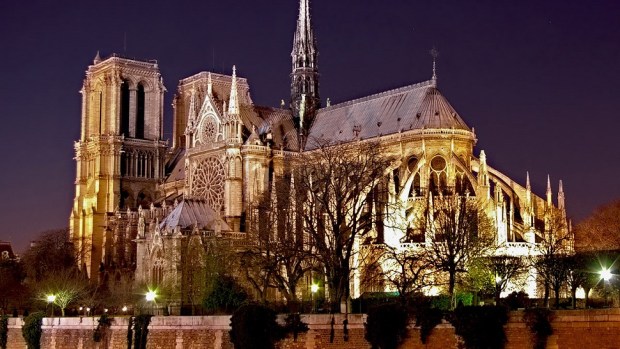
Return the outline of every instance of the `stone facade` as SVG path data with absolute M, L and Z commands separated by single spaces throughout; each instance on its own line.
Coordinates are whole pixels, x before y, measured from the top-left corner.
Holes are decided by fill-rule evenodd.
M 620 309 L 607 309 L 605 310 L 576 310 L 555 312 L 555 318 L 552 323 L 554 333 L 548 338 L 547 349 L 594 348 L 617 348 L 620 325 Z M 195 348 L 232 349 L 228 334 L 230 317 L 225 316 L 215 317 L 154 317 L 149 326 L 147 349 L 164 348 L 182 349 Z M 93 342 L 92 336 L 93 330 L 96 326 L 96 318 L 45 318 L 43 324 L 42 347 L 50 349 L 72 347 L 79 349 L 126 349 L 127 318 L 116 318 L 102 341 L 98 343 Z M 278 343 L 277 348 L 288 349 L 371 348 L 364 338 L 364 316 L 356 315 L 349 315 L 349 340 L 344 342 L 342 322 L 344 315 L 336 315 L 334 343 L 330 343 L 330 315 L 303 315 L 302 320 L 308 324 L 310 330 L 304 334 L 300 334 L 296 343 L 290 337 Z M 408 337 L 401 348 L 406 349 L 456 349 L 458 340 L 451 325 L 444 323 L 436 327 L 432 332 L 426 345 L 420 342 L 419 329 L 411 324 Z M 533 338 L 522 319 L 523 311 L 510 312 L 509 322 L 504 327 L 507 339 L 506 349 L 533 348 Z M 10 318 L 9 322 L 8 349 L 25 349 L 26 345 L 21 335 L 21 319 Z

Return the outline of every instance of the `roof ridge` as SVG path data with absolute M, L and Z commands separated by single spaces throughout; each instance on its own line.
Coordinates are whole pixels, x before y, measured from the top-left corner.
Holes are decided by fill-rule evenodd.
M 343 102 L 319 109 L 321 111 L 333 110 L 364 102 L 382 97 L 387 95 L 404 92 L 417 88 L 424 87 L 435 87 L 435 86 L 432 80 L 425 81 L 392 89 L 380 92 L 359 98 Z

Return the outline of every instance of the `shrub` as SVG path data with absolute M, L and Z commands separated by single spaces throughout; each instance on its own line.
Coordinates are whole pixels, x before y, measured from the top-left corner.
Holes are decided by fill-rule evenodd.
M 451 299 L 449 295 L 441 295 L 434 297 L 432 297 L 431 302 L 431 307 L 445 311 L 451 310 Z M 473 296 L 471 293 L 457 293 L 455 296 L 455 304 L 463 306 L 472 306 Z
M 394 303 L 388 303 L 375 306 L 369 309 L 368 314 L 367 321 L 365 325 L 365 339 L 371 344 L 373 349 L 396 349 L 403 342 L 407 335 L 408 315 L 406 309 L 401 305 Z
M 506 338 L 503 326 L 508 321 L 508 313 L 506 307 L 496 306 L 484 306 L 482 307 L 468 306 L 456 308 L 449 320 L 455 328 L 456 334 L 462 337 L 465 343 L 466 349 L 503 349 L 506 341 Z
M 146 315 L 142 314 L 144 315 L 139 315 L 135 317 L 133 321 L 134 325 L 134 348 L 139 349 L 146 349 L 147 345 L 148 328 L 152 315 Z
M 276 322 L 276 313 L 271 309 L 263 305 L 253 303 L 249 303 L 239 307 L 233 314 L 231 318 L 231 324 L 230 337 L 235 349 L 273 349 L 276 342 L 285 337 L 285 329 Z
M 542 349 L 546 348 L 547 339 L 553 332 L 551 324 L 553 314 L 548 308 L 532 308 L 530 309 L 526 309 L 523 316 L 524 321 L 534 336 L 534 349 Z
M 110 327 L 112 320 L 107 314 L 103 314 L 98 320 L 98 324 L 93 333 L 93 338 L 94 342 L 100 342 L 103 337 L 106 330 L 106 329 Z
M 235 279 L 229 276 L 222 276 L 215 279 L 212 286 L 211 291 L 204 299 L 203 304 L 207 311 L 211 313 L 222 313 L 229 314 L 237 309 L 249 298 L 246 292 L 235 280 Z
M 530 301 L 529 297 L 527 293 L 523 291 L 518 292 L 514 291 L 508 295 L 504 300 L 504 304 L 512 310 L 516 310 L 519 308 L 528 308 L 530 305 Z
M 45 313 L 41 312 L 34 312 L 27 316 L 24 320 L 24 324 L 22 328 L 22 335 L 26 342 L 28 349 L 40 349 L 40 340 L 42 332 L 41 326 L 42 324 L 42 320 L 45 316 Z
M 3 315 L 1 316 L 0 317 L 0 348 L 5 349 L 6 349 L 7 345 L 8 335 L 8 316 L 4 315 Z
M 302 321 L 299 313 L 290 313 L 285 319 L 285 324 L 284 328 L 286 333 L 292 333 L 294 341 L 296 341 L 299 333 L 306 333 L 309 329 L 307 324 Z
M 422 343 L 425 344 L 432 331 L 436 326 L 436 325 L 440 324 L 443 317 L 443 312 L 439 309 L 427 307 L 421 307 L 415 310 L 416 322 L 416 326 L 420 326 L 420 338 Z

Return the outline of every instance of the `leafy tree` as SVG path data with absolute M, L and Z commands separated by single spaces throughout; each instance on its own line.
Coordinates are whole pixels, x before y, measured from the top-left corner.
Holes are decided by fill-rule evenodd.
M 294 167 L 299 181 L 294 182 L 303 201 L 304 234 L 308 235 L 314 256 L 324 269 L 329 292 L 329 298 L 333 311 L 338 311 L 337 305 L 350 298 L 350 280 L 353 260 L 358 254 L 358 242 L 368 237 L 373 229 L 374 223 L 383 221 L 383 217 L 372 213 L 368 208 L 367 197 L 385 175 L 391 164 L 391 160 L 382 155 L 379 144 L 371 142 L 355 142 L 344 144 L 334 144 L 321 140 L 310 140 L 313 151 L 306 152 L 299 156 Z
M 37 282 L 52 274 L 62 271 L 75 269 L 77 265 L 78 261 L 72 242 L 69 238 L 69 233 L 68 228 L 52 230 L 43 232 L 33 245 L 26 251 L 22 258 L 25 268 L 26 274 L 30 282 Z
M 606 250 L 620 250 L 620 234 L 617 233 L 620 231 L 620 200 L 616 200 L 612 202 L 597 208 L 591 215 L 575 227 L 575 249 L 579 251 Z
M 244 302 L 248 300 L 248 296 L 246 292 L 237 282 L 233 277 L 223 275 L 213 281 L 213 284 L 203 303 L 204 307 L 210 312 L 215 313 L 220 313 L 229 314 L 241 306 Z
M 285 329 L 276 322 L 276 313 L 269 308 L 263 305 L 253 303 L 249 303 L 238 308 L 233 314 L 231 318 L 231 324 L 230 337 L 235 349 L 273 349 L 276 342 L 285 337 Z

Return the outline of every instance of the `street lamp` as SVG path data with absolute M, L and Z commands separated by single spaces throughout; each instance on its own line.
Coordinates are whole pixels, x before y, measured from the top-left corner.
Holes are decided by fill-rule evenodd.
M 54 315 L 54 311 L 53 304 L 54 303 L 56 299 L 56 295 L 50 294 L 52 295 L 47 295 L 47 300 L 48 304 L 51 304 L 51 316 L 53 319 Z
M 146 293 L 145 297 L 147 302 L 151 304 L 151 315 L 155 315 L 153 313 L 153 309 L 154 305 L 153 304 L 157 296 L 155 291 L 150 290 Z
M 318 291 L 319 287 L 319 285 L 313 283 L 311 286 L 311 297 L 312 309 L 312 313 L 316 312 L 315 311 L 315 298 L 314 294 Z
M 610 279 L 611 279 L 612 275 L 610 269 L 606 268 L 601 270 L 600 275 L 604 282 L 605 302 L 605 306 L 607 306 L 608 305 L 607 284 Z

